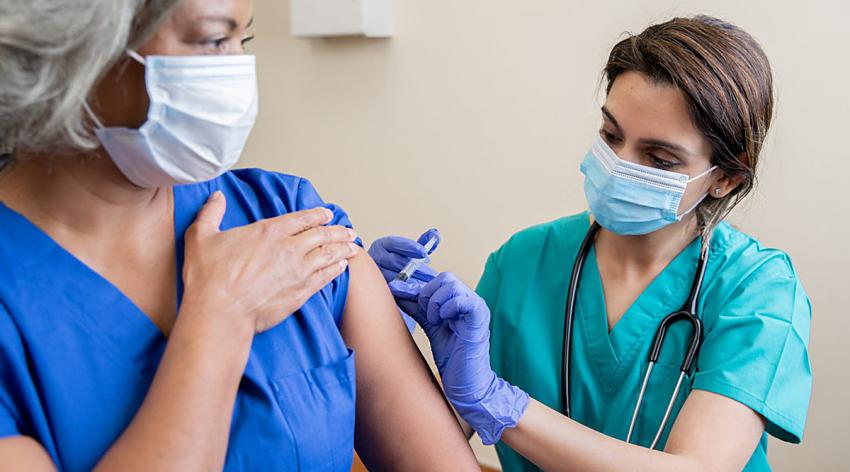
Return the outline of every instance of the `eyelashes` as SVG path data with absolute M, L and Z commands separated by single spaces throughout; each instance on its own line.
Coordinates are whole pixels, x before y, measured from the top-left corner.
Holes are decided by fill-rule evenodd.
M 648 152 L 647 155 L 650 162 L 653 167 L 664 170 L 668 170 L 678 165 L 678 162 L 668 160 L 660 157 L 656 154 L 652 152 Z M 613 146 L 622 142 L 622 138 L 615 134 L 610 132 L 603 128 L 599 132 L 600 136 L 610 145 Z

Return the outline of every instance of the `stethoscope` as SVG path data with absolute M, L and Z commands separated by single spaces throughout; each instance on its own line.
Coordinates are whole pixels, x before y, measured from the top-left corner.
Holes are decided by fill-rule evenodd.
M 698 297 L 705 275 L 707 251 L 701 251 L 699 260 L 690 293 L 682 309 L 667 316 L 662 320 L 655 334 L 648 360 L 648 365 L 631 419 L 626 441 L 630 442 L 652 370 L 658 359 L 669 327 L 679 321 L 688 321 L 692 326 L 691 339 L 686 353 L 683 359 L 678 380 L 660 425 L 649 449 L 655 448 L 665 428 L 685 377 L 691 371 L 702 341 L 702 322 L 697 315 Z M 563 407 L 562 414 L 571 418 L 569 386 L 569 371 L 571 352 L 571 337 L 575 311 L 575 304 L 579 281 L 582 268 L 600 227 L 597 222 L 593 222 L 580 247 L 572 272 L 565 312 L 565 321 L 562 364 L 561 397 Z

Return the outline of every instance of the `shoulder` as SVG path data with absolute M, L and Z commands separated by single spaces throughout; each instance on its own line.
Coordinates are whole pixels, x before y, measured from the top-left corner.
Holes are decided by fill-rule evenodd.
M 312 183 L 303 177 L 255 168 L 248 168 L 229 171 L 213 180 L 207 182 L 179 187 L 183 195 L 194 195 L 193 201 L 198 208 L 205 202 L 208 195 L 216 191 L 222 191 L 228 200 L 228 214 L 225 218 L 226 224 L 232 215 L 234 225 L 244 224 L 293 212 L 319 207 L 329 208 L 334 214 L 333 224 L 352 226 L 345 211 L 337 205 L 326 203 Z
M 811 302 L 793 265 L 790 256 L 784 251 L 766 246 L 754 238 L 723 222 L 717 229 L 712 242 L 703 304 L 707 331 L 727 332 L 732 327 L 747 326 L 753 330 L 753 336 L 779 336 L 792 331 L 803 344 L 808 344 L 812 312 Z
M 230 193 L 245 197 L 251 197 L 259 202 L 285 207 L 287 211 L 297 211 L 311 207 L 325 205 L 315 187 L 308 179 L 298 176 L 255 168 L 247 168 L 230 171 L 210 182 L 213 191 L 220 190 L 226 194 Z
M 808 352 L 811 316 L 811 304 L 787 253 L 778 249 L 768 247 L 751 237 L 723 222 L 717 229 L 711 245 L 705 295 L 701 297 L 706 328 L 693 388 L 711 391 L 743 403 L 765 418 L 767 432 L 785 441 L 798 442 L 802 439 L 811 386 L 811 368 Z
M 589 227 L 589 220 L 588 211 L 564 217 L 548 222 L 532 226 L 515 233 L 497 250 L 491 256 L 492 263 L 499 264 L 512 264 L 517 261 L 528 260 L 530 256 L 541 253 L 555 247 L 569 251 L 577 250 Z
M 771 288 L 774 294 L 793 291 L 787 295 L 802 296 L 808 305 L 808 301 L 790 257 L 785 251 L 767 246 L 755 238 L 724 222 L 719 225 L 715 232 L 711 245 L 710 262 L 715 265 L 718 282 L 727 289 L 730 298 Z

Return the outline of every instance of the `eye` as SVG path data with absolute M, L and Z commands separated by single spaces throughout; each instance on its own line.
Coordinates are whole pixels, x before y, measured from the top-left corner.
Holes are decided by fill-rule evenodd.
M 669 169 L 675 167 L 678 163 L 663 159 L 652 153 L 649 153 L 650 160 L 651 160 L 654 166 L 660 169 Z
M 221 37 L 217 37 L 204 41 L 204 45 L 212 48 L 216 50 L 220 50 L 224 48 L 226 44 L 229 39 L 226 35 Z
M 241 40 L 241 44 L 244 46 L 245 45 L 251 41 L 254 40 L 255 36 L 255 35 L 252 34 L 252 35 L 246 37 Z
M 603 128 L 600 130 L 600 134 L 607 143 L 611 144 L 615 144 L 619 142 L 620 142 L 620 138 L 616 135 L 610 132 Z

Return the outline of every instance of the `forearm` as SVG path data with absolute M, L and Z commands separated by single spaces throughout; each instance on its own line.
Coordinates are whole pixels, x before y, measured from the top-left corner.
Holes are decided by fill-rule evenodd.
M 223 468 L 233 407 L 240 379 L 244 370 L 254 331 L 245 323 L 239 324 L 210 312 L 196 304 L 187 301 L 183 306 L 150 389 L 138 412 L 128 427 L 99 463 L 95 470 L 148 471 L 178 470 L 183 471 L 218 470 Z
M 630 444 L 600 433 L 562 415 L 535 400 L 531 399 L 527 410 L 515 428 L 506 429 L 502 437 L 503 442 L 544 470 L 555 471 L 600 471 L 621 470 L 644 471 L 700 471 L 699 462 L 685 456 L 675 455 Z

